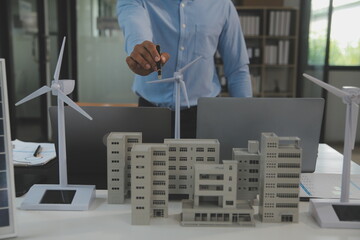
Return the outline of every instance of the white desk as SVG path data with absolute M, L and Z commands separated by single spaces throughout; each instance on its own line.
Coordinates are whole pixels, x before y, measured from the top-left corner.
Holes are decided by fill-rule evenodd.
M 300 223 L 269 224 L 256 221 L 256 227 L 183 227 L 179 224 L 181 209 L 180 202 L 170 202 L 169 207 L 169 218 L 163 219 L 152 219 L 150 226 L 131 226 L 131 208 L 129 199 L 125 205 L 111 205 L 107 204 L 107 191 L 103 190 L 98 190 L 96 199 L 89 211 L 75 212 L 41 211 L 30 211 L 16 210 L 17 229 L 18 239 L 41 239 L 48 240 L 57 239 L 92 240 L 123 239 L 130 240 L 134 239 L 145 240 L 161 240 L 165 239 L 176 240 L 193 240 L 197 239 L 206 240 L 224 240 L 241 239 L 250 240 L 254 239 L 265 240 L 278 239 L 295 240 L 360 240 L 360 230 L 338 229 L 320 229 L 308 212 L 308 202 L 300 202 Z M 328 170 L 332 172 L 340 172 L 336 168 L 341 166 L 343 156 L 328 146 L 322 144 L 319 148 L 319 167 L 315 170 L 318 172 Z M 360 167 L 353 163 L 353 171 L 360 171 Z M 22 198 L 16 199 L 16 206 L 20 206 Z

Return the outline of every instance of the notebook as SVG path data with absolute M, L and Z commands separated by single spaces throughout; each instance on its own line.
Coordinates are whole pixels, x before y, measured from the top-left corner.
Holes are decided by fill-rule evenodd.
M 324 99 L 320 98 L 200 98 L 198 102 L 197 123 L 197 138 L 215 138 L 219 140 L 220 144 L 220 156 L 222 160 L 227 160 L 232 158 L 232 148 L 247 148 L 248 140 L 257 140 L 260 142 L 262 132 L 273 132 L 279 136 L 296 136 L 301 139 L 300 144 L 303 150 L 302 161 L 302 172 L 314 172 L 316 164 L 318 147 L 320 136 L 324 106 Z
M 171 110 L 164 108 L 142 107 L 104 107 L 100 106 L 92 107 L 82 107 L 94 120 L 89 120 L 66 105 L 65 110 L 66 144 L 67 156 L 68 180 L 68 184 L 89 184 L 96 185 L 97 189 L 107 189 L 107 170 L 106 147 L 104 143 L 106 140 L 106 135 L 111 132 L 142 132 L 143 143 L 163 143 L 163 139 L 171 137 Z M 58 151 L 57 138 L 57 106 L 50 107 L 50 117 L 56 148 Z

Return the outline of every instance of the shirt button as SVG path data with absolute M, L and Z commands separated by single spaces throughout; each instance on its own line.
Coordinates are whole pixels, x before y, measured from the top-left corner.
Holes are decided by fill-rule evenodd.
M 185 3 L 181 3 L 181 7 L 185 8 L 183 7 L 185 7 Z
M 182 24 L 182 28 L 186 28 L 186 24 Z
M 182 51 L 185 49 L 182 45 L 180 48 L 181 52 Z

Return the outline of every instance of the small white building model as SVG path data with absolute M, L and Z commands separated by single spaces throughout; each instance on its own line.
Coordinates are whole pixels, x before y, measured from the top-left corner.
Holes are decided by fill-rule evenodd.
M 142 133 L 134 132 L 113 132 L 108 135 L 107 140 L 107 169 L 108 203 L 113 204 L 119 204 L 124 203 L 125 196 L 130 194 L 131 182 L 131 152 L 132 146 L 136 143 L 142 143 Z
M 214 226 L 229 225 L 254 225 L 253 215 L 254 211 L 251 205 L 246 201 L 239 203 L 237 201 L 237 173 L 238 169 L 237 165 L 237 161 L 229 160 L 224 160 L 222 164 L 195 164 L 195 169 L 194 176 L 195 180 L 194 184 L 194 200 L 183 200 L 182 206 L 181 225 L 191 225 L 195 226 L 202 225 L 210 225 Z M 209 201 L 212 197 L 214 201 Z
M 260 193 L 259 213 L 260 219 L 264 222 L 298 222 L 299 214 L 299 190 L 301 167 L 302 150 L 299 145 L 300 139 L 297 137 L 279 137 L 273 133 L 262 133 L 261 140 L 260 187 Z
M 192 199 L 194 192 L 193 185 L 194 187 L 194 164 L 219 164 L 220 146 L 218 139 L 165 139 L 163 142 L 169 146 L 169 194 L 181 196 L 185 199 L 186 198 Z
M 259 178 L 260 166 L 260 160 L 259 141 L 248 141 L 248 148 L 233 148 L 233 160 L 236 160 L 238 163 L 238 171 L 237 200 L 247 200 L 252 201 L 256 199 L 259 192 L 259 186 L 260 182 Z
M 149 225 L 151 217 L 168 217 L 168 145 L 164 144 L 135 144 L 132 149 L 131 154 L 132 156 L 131 180 L 132 183 L 131 188 L 132 221 L 132 225 Z

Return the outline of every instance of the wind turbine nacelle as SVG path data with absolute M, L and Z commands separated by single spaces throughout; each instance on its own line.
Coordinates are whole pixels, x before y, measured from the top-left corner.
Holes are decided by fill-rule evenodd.
M 359 95 L 360 93 L 360 88 L 352 86 L 343 86 L 342 89 L 350 94 L 355 95 Z
M 75 87 L 75 81 L 73 80 L 58 80 L 57 82 L 55 81 L 52 82 L 52 88 L 58 89 L 62 91 L 65 95 L 68 95 L 73 92 L 73 91 Z M 56 90 L 53 90 L 53 95 L 57 95 Z

